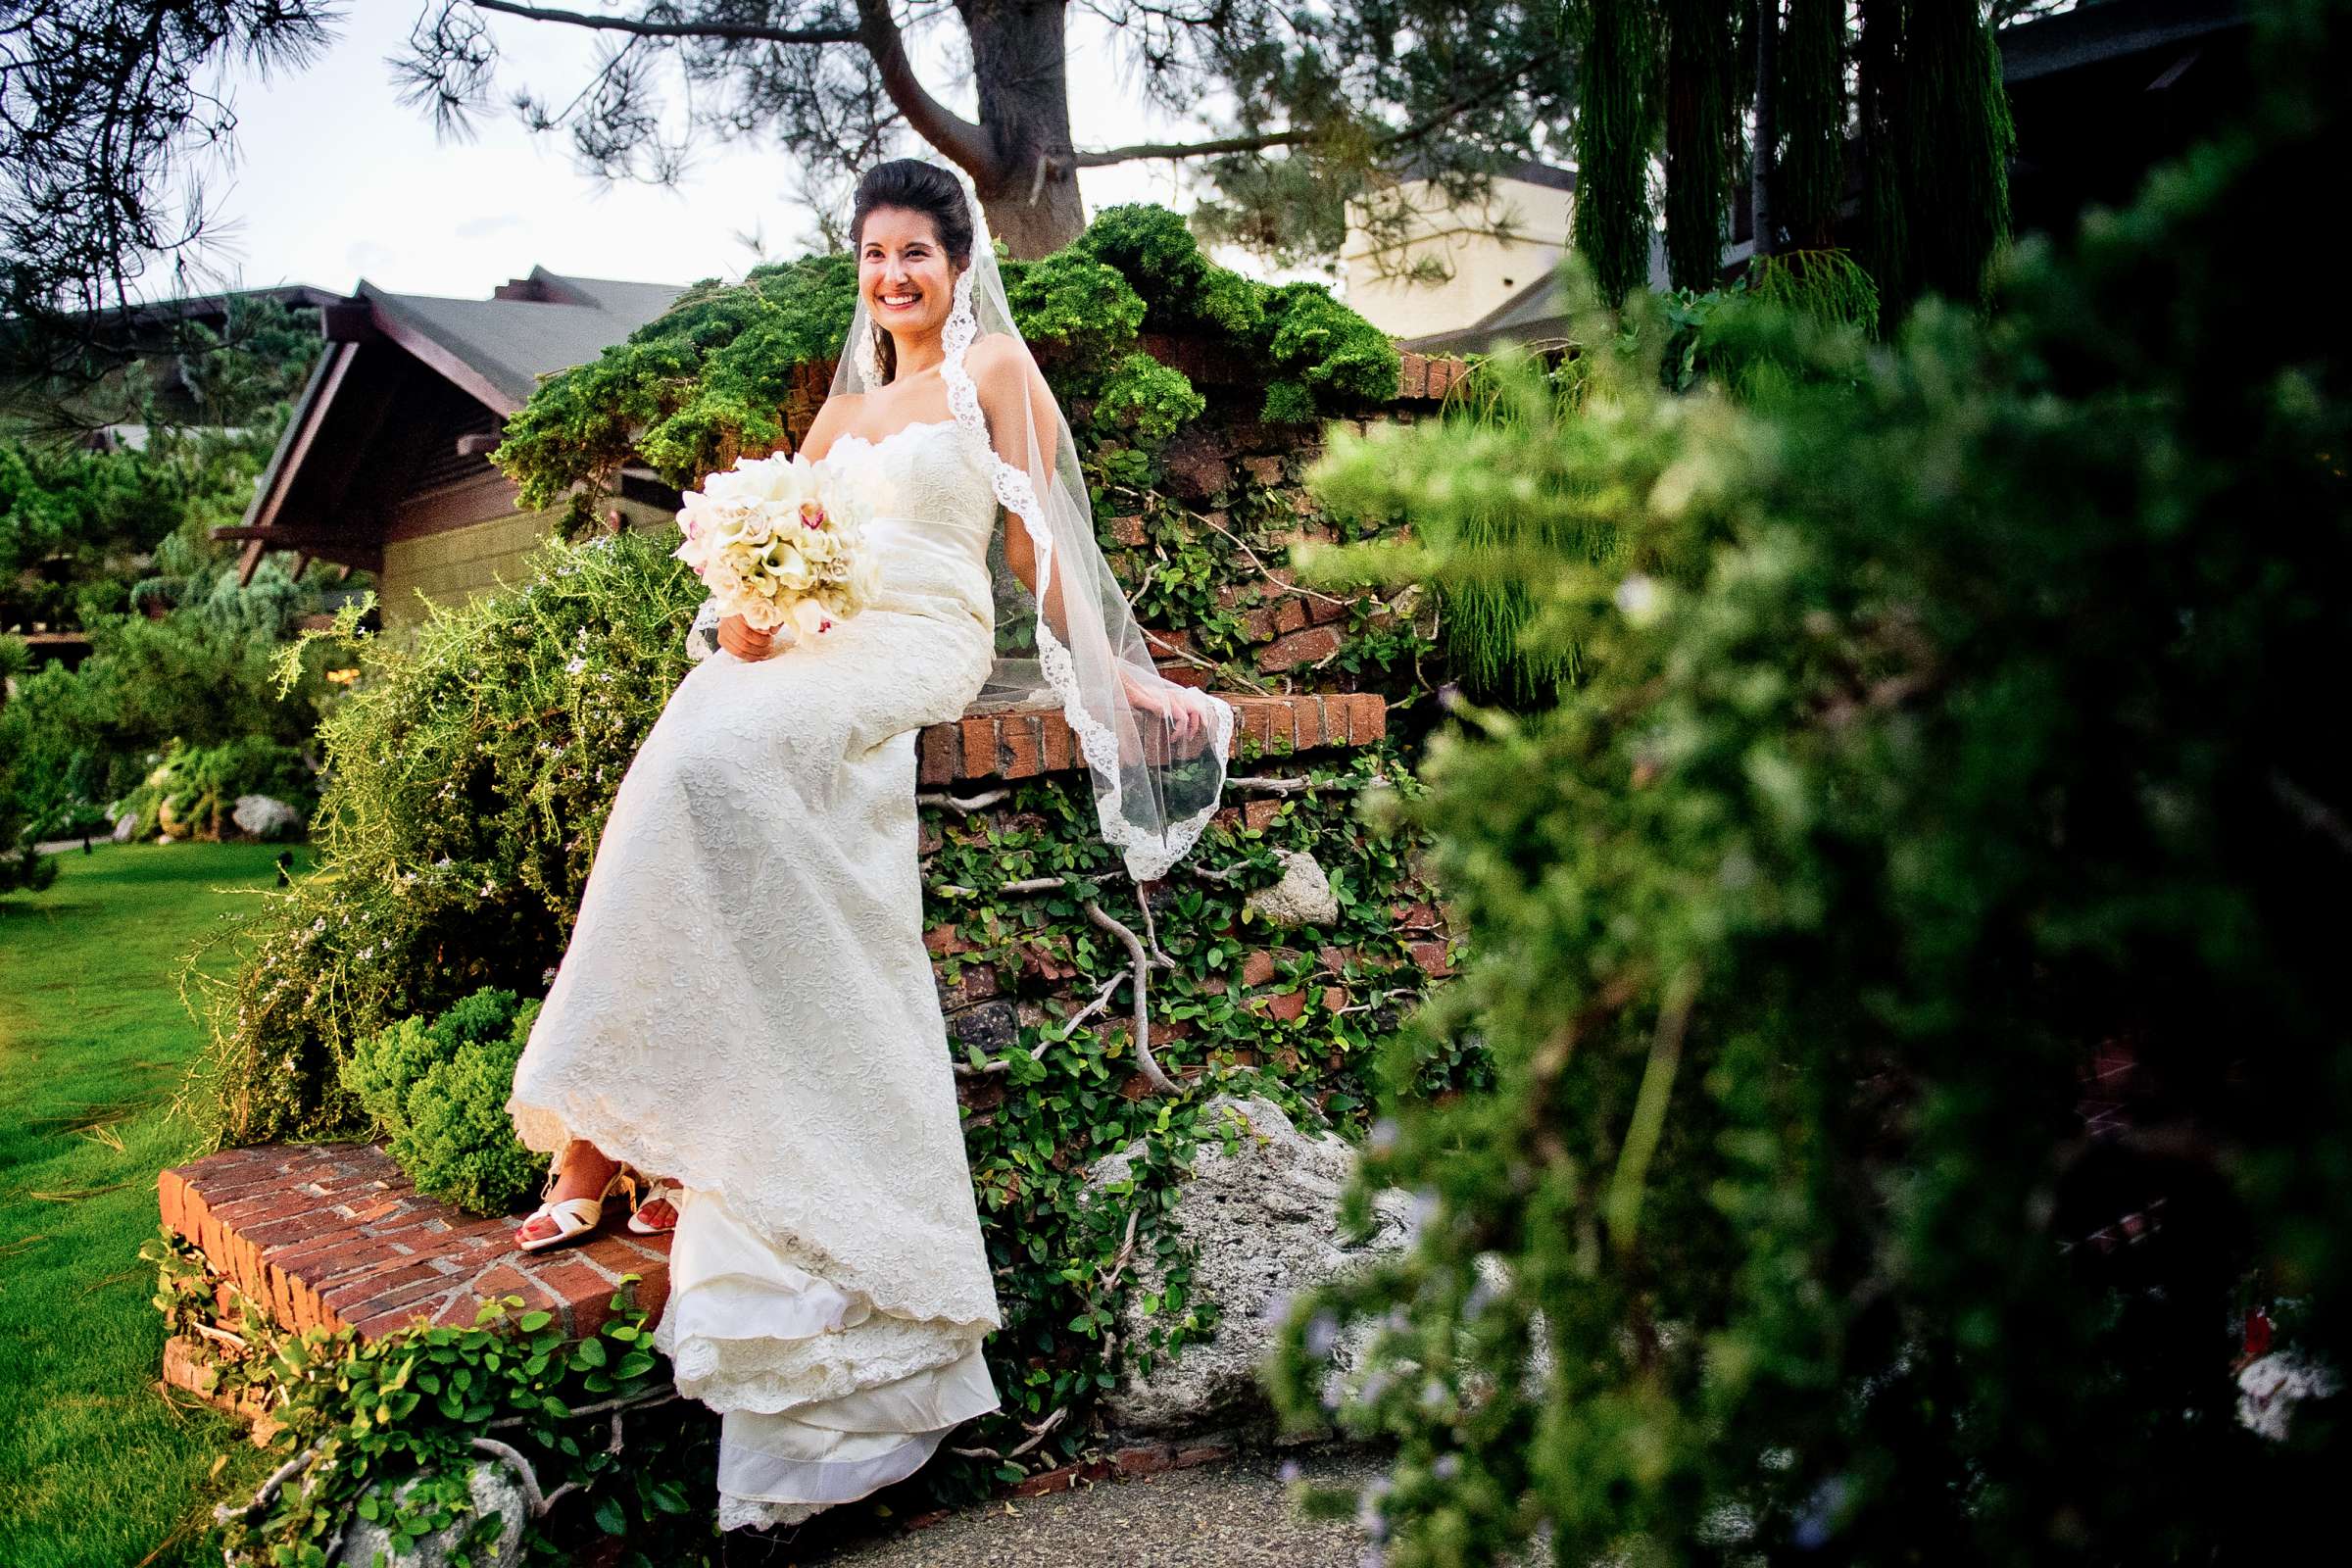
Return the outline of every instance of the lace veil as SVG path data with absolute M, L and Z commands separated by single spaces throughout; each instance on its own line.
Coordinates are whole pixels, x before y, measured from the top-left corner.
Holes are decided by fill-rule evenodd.
M 1013 321 L 994 250 L 977 203 L 971 204 L 975 239 L 971 261 L 957 278 L 945 333 L 943 373 L 955 421 L 988 455 L 992 486 L 1004 519 L 989 547 L 998 637 L 994 666 L 971 711 L 1043 705 L 1057 709 L 1069 724 L 1090 772 L 1101 830 L 1138 882 L 1158 878 L 1191 848 L 1220 801 L 1235 716 L 1231 704 L 1161 676 L 1095 533 L 1089 492 L 1070 428 Z M 885 382 L 878 332 L 859 297 L 830 394 L 859 394 Z M 1034 595 L 1005 563 L 1006 531 L 1022 526 L 1032 547 L 1037 584 Z M 1188 714 L 1199 716 L 1200 733 L 1180 741 Z M 990 382 L 986 410 L 974 365 Z M 1026 385 L 1028 397 L 997 391 Z

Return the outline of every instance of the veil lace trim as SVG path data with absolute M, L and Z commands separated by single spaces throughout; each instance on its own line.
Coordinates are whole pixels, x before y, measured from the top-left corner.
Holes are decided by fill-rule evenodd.
M 1024 518 L 1037 565 L 1038 633 L 1040 669 L 1061 701 L 1061 710 L 1090 767 L 1105 782 L 1098 799 L 1098 820 L 1105 841 L 1120 852 L 1137 882 L 1160 878 L 1192 847 L 1219 803 L 1214 799 L 1199 812 L 1168 822 L 1161 833 L 1149 835 L 1135 828 L 1123 815 L 1116 734 L 1086 709 L 1070 650 L 1053 632 L 1044 611 L 1053 573 L 1053 544 L 1031 475 L 1003 459 L 990 438 L 977 388 L 964 363 L 978 331 L 970 294 L 976 267 L 967 267 L 956 280 L 951 314 L 942 333 L 945 358 L 941 368 L 952 415 L 987 454 L 992 490 L 1001 506 Z M 1230 745 L 1233 711 L 1229 704 L 1213 702 L 1213 743 L 1224 757 Z

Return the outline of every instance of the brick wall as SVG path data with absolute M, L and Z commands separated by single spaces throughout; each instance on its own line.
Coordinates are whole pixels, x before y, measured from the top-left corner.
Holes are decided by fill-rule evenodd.
M 591 1332 L 609 1316 L 608 1301 L 622 1273 L 643 1275 L 636 1298 L 657 1308 L 666 1294 L 668 1237 L 637 1237 L 612 1224 L 587 1242 L 538 1254 L 518 1253 L 512 1245 L 513 1219 L 469 1216 L 419 1195 L 381 1148 L 361 1144 L 319 1144 L 231 1149 L 160 1173 L 158 1187 L 163 1223 L 206 1252 L 225 1296 L 241 1293 L 290 1330 L 352 1327 L 370 1340 L 417 1318 L 434 1324 L 470 1326 L 481 1299 L 519 1295 L 528 1309 L 549 1309 L 572 1334 Z

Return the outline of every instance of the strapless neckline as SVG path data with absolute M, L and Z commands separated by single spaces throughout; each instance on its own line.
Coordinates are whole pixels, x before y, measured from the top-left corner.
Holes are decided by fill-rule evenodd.
M 830 451 L 837 451 L 846 443 L 855 442 L 872 452 L 881 450 L 901 437 L 919 430 L 955 427 L 958 422 L 951 416 L 946 418 L 927 421 L 917 421 L 899 427 L 877 440 L 853 432 L 837 437 Z

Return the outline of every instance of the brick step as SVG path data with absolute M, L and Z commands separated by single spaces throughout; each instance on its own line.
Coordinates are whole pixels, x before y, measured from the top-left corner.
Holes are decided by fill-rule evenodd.
M 985 777 L 1012 780 L 1085 766 L 1069 726 L 1057 709 L 1035 707 L 996 710 L 923 728 L 918 737 L 918 781 L 925 786 Z M 1386 698 L 1374 693 L 1217 694 L 1237 710 L 1234 750 L 1247 735 L 1275 753 L 1367 746 L 1386 734 Z
M 286 1330 L 353 1327 L 364 1340 L 376 1340 L 417 1318 L 439 1325 L 471 1326 L 481 1301 L 511 1295 L 522 1298 L 525 1310 L 548 1310 L 572 1334 L 592 1333 L 610 1316 L 609 1300 L 622 1273 L 641 1274 L 634 1298 L 658 1310 L 666 1295 L 669 1236 L 639 1237 L 624 1230 L 614 1200 L 598 1235 L 583 1243 L 533 1254 L 515 1250 L 511 1237 L 521 1216 L 479 1218 L 419 1195 L 380 1145 L 341 1143 L 259 1146 L 223 1151 L 162 1172 L 157 1186 L 163 1222 L 201 1250 L 225 1283 L 262 1306 Z

